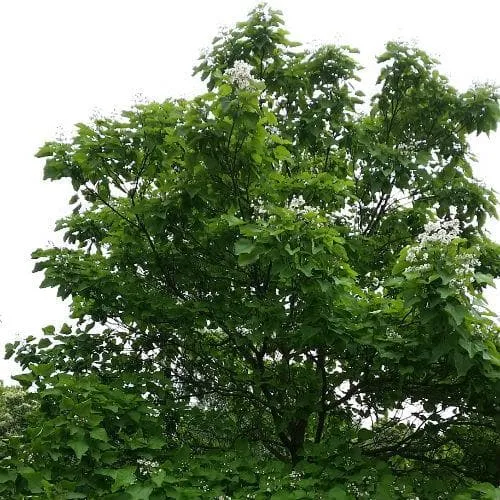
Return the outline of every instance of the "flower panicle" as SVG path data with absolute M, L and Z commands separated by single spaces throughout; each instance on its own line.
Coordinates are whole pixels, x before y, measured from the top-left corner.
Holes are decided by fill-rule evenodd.
M 240 89 L 244 90 L 249 88 L 259 81 L 253 77 L 251 73 L 253 69 L 251 65 L 246 62 L 241 60 L 236 60 L 232 68 L 228 68 L 225 72 L 225 74 L 232 85 Z
M 409 247 L 407 251 L 405 260 L 408 264 L 404 271 L 408 273 L 424 274 L 430 272 L 434 269 L 433 263 L 429 259 L 429 254 L 433 248 L 437 246 L 441 249 L 460 238 L 460 228 L 458 219 L 452 219 L 443 221 L 430 221 L 424 225 L 424 230 L 417 238 L 417 244 Z M 446 263 L 455 276 L 449 281 L 449 285 L 464 292 L 466 291 L 469 283 L 473 281 L 476 268 L 482 263 L 470 252 L 464 252 L 453 256 L 452 261 Z

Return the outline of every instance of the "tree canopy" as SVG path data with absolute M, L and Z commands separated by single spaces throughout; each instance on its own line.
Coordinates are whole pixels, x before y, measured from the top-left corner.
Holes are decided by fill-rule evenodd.
M 412 45 L 390 42 L 380 57 L 376 94 L 367 99 L 360 90 L 355 49 L 330 44 L 310 51 L 289 40 L 280 12 L 258 5 L 243 22 L 217 36 L 194 70 L 207 83 L 207 92 L 197 97 L 138 105 L 115 116 L 78 124 L 71 140 L 48 142 L 40 150 L 46 180 L 70 179 L 74 190 L 71 214 L 56 223 L 66 245 L 34 251 L 35 270 L 44 272 L 43 286 L 57 288 L 60 298 L 69 298 L 76 326 L 46 327 L 43 335 L 7 347 L 25 370 L 16 380 L 35 390 L 39 401 L 24 435 L 12 440 L 0 460 L 0 491 L 3 498 L 212 499 L 216 498 L 299 499 L 498 499 L 500 379 L 499 332 L 495 314 L 489 310 L 482 293 L 500 274 L 500 248 L 483 228 L 488 217 L 495 216 L 496 195 L 474 177 L 469 135 L 493 132 L 500 117 L 497 88 L 481 84 L 461 93 L 439 72 L 437 61 Z

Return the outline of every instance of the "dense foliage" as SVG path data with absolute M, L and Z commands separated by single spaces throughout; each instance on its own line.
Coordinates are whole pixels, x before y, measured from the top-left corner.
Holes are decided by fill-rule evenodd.
M 71 179 L 73 212 L 56 224 L 68 244 L 35 251 L 36 270 L 44 272 L 43 286 L 56 287 L 61 298 L 69 298 L 77 327 L 45 328 L 43 337 L 8 346 L 26 371 L 16 379 L 26 387 L 36 388 L 39 402 L 23 439 L 12 440 L 0 463 L 0 495 L 6 498 L 192 499 L 196 498 L 349 499 L 499 499 L 500 385 L 499 329 L 481 294 L 500 272 L 499 246 L 483 230 L 487 217 L 495 215 L 495 195 L 474 178 L 468 136 L 493 131 L 500 116 L 497 89 L 485 84 L 460 93 L 437 70 L 437 62 L 413 46 L 390 42 L 381 56 L 377 93 L 369 100 L 359 91 L 354 49 L 329 45 L 308 51 L 289 41 L 279 13 L 260 5 L 244 22 L 217 37 L 194 71 L 207 82 L 208 92 L 196 98 L 139 105 L 117 117 L 99 118 L 78 126 L 72 140 L 46 143 L 37 154 L 45 159 L 45 179 Z

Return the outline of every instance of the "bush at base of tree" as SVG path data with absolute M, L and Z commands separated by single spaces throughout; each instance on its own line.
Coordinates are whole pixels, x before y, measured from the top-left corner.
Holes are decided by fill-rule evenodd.
M 218 36 L 195 70 L 208 84 L 207 93 L 193 99 L 139 105 L 116 118 L 97 118 L 89 124 L 79 124 L 73 140 L 46 143 L 37 155 L 46 158 L 45 179 L 70 179 L 73 186 L 72 213 L 56 225 L 65 235 L 66 246 L 37 250 L 35 270 L 44 272 L 43 286 L 56 287 L 61 298 L 69 298 L 77 327 L 44 328 L 44 337 L 10 345 L 7 351 L 27 370 L 16 378 L 25 387 L 35 387 L 39 406 L 33 410 L 25 435 L 10 438 L 0 458 L 0 494 L 3 498 L 210 499 L 449 499 L 498 498 L 500 378 L 499 329 L 481 294 L 500 274 L 500 248 L 483 229 L 487 217 L 495 215 L 495 195 L 474 178 L 468 134 L 494 131 L 500 115 L 497 89 L 485 84 L 460 93 L 437 71 L 437 62 L 415 47 L 391 42 L 378 60 L 381 66 L 377 92 L 360 113 L 363 95 L 357 88 L 357 64 L 349 47 L 326 46 L 307 52 L 288 40 L 280 13 L 259 5 L 245 22 Z

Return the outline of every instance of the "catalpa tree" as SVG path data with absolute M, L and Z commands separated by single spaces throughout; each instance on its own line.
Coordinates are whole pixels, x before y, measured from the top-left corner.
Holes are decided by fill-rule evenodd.
M 500 273 L 499 246 L 489 239 L 483 224 L 495 211 L 495 195 L 474 178 L 468 136 L 493 131 L 500 116 L 497 89 L 486 84 L 459 93 L 437 69 L 437 62 L 416 47 L 390 42 L 378 60 L 380 68 L 376 94 L 367 100 L 357 88 L 359 66 L 350 47 L 328 45 L 309 51 L 288 40 L 280 13 L 259 5 L 244 22 L 216 38 L 195 69 L 209 89 L 197 98 L 138 105 L 118 116 L 79 124 L 72 140 L 45 143 L 37 155 L 46 159 L 45 179 L 69 179 L 73 185 L 72 214 L 56 223 L 67 244 L 34 252 L 35 270 L 44 272 L 43 286 L 57 288 L 60 296 L 71 300 L 71 313 L 79 326 L 45 327 L 45 336 L 8 347 L 26 371 L 16 380 L 36 389 L 39 404 L 25 433 L 4 454 L 0 483 L 5 498 L 186 499 L 190 498 L 441 499 L 497 498 L 500 388 L 499 329 L 481 294 Z

